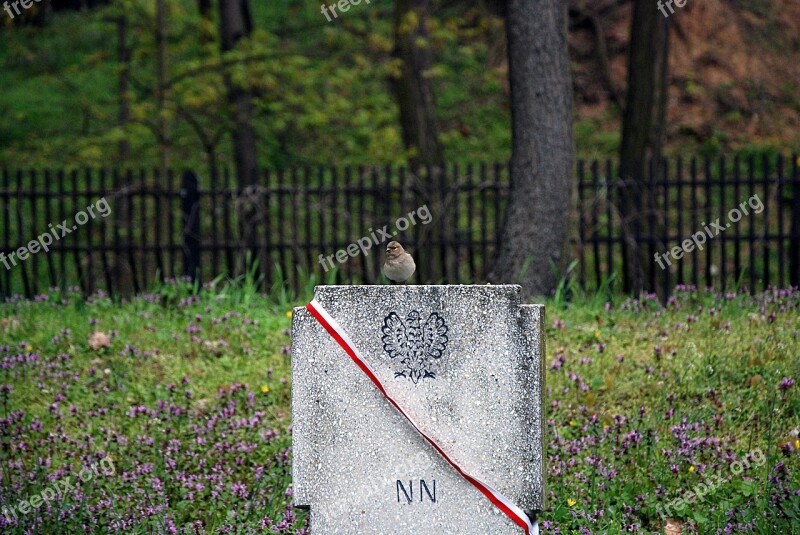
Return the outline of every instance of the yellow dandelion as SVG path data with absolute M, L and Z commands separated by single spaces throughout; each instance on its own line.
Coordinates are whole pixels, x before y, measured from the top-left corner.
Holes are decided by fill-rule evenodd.
M 600 334 L 599 330 L 596 329 L 594 332 L 594 337 L 596 338 L 600 338 Z
M 30 352 L 33 348 L 31 344 L 29 344 L 26 346 L 26 350 Z
M 577 503 L 576 500 L 570 499 L 567 500 L 567 505 L 568 507 L 572 507 Z
M 292 318 L 293 314 L 291 310 L 290 310 L 286 312 L 286 317 L 288 318 Z
M 800 449 L 800 439 L 795 439 L 794 444 L 796 449 Z
M 270 389 L 269 386 L 265 385 L 262 385 L 260 389 L 262 393 L 267 394 L 265 393 L 269 393 Z
M 570 426 L 574 426 L 575 425 L 575 421 L 574 420 L 570 420 L 569 423 Z
M 688 470 L 690 473 L 694 473 L 695 471 L 695 466 L 693 465 L 691 466 L 690 466 Z

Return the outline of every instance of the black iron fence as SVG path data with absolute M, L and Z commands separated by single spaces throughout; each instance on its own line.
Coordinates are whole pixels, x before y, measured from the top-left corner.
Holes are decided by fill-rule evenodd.
M 774 157 L 693 158 L 688 160 L 650 162 L 646 179 L 642 185 L 627 185 L 618 179 L 620 169 L 611 162 L 579 162 L 577 172 L 579 188 L 577 237 L 573 256 L 578 259 L 578 276 L 582 287 L 600 287 L 612 273 L 621 279 L 625 273 L 623 264 L 624 220 L 620 210 L 625 188 L 632 187 L 639 195 L 648 197 L 649 201 L 641 203 L 652 208 L 642 216 L 649 221 L 643 226 L 657 231 L 644 235 L 627 236 L 645 251 L 645 286 L 654 292 L 660 284 L 668 295 L 676 284 L 721 288 L 747 287 L 751 292 L 771 286 L 800 285 L 800 160 L 797 155 L 787 158 L 779 155 Z
M 228 171 L 197 180 L 195 174 L 138 170 L 4 171 L 0 174 L 0 289 L 3 295 L 36 294 L 49 287 L 80 286 L 86 293 L 101 289 L 114 293 L 143 292 L 160 279 L 197 273 L 204 282 L 220 275 L 234 276 L 253 269 L 266 289 L 277 282 L 299 287 L 312 274 L 328 282 L 377 282 L 383 259 L 380 230 L 394 234 L 417 258 L 416 283 L 484 283 L 497 250 L 510 191 L 508 167 L 504 164 L 476 164 L 413 172 L 395 167 L 326 168 L 262 171 L 251 186 L 239 187 Z M 650 290 L 661 284 L 668 290 L 678 283 L 717 287 L 745 286 L 752 291 L 771 285 L 800 285 L 800 182 L 798 157 L 767 157 L 672 160 L 650 166 L 649 176 L 636 190 L 649 197 L 650 234 L 630 236 L 619 208 L 625 185 L 614 161 L 579 161 L 576 168 L 577 206 L 570 218 L 571 252 L 577 266 L 565 276 L 589 290 L 622 278 L 624 236 L 646 252 L 645 281 Z M 49 231 L 53 238 L 45 251 L 31 242 Z M 106 202 L 110 212 L 104 216 L 95 205 Z M 701 245 L 697 233 L 707 234 Z

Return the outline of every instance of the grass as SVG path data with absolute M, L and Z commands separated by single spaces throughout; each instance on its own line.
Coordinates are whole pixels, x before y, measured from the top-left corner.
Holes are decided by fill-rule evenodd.
M 0 504 L 16 506 L 66 477 L 77 483 L 81 469 L 111 455 L 115 473 L 97 476 L 28 514 L 0 515 L 3 533 L 115 532 L 120 533 L 305 533 L 306 517 L 291 504 L 290 309 L 310 298 L 310 281 L 304 296 L 282 293 L 258 294 L 252 277 L 195 293 L 189 284 L 177 281 L 125 302 L 113 302 L 100 294 L 85 300 L 76 294 L 46 294 L 33 301 L 16 300 L 0 305 L 0 440 Z M 704 293 L 681 288 L 665 308 L 651 299 L 562 295 L 548 301 L 547 353 L 548 509 L 539 519 L 546 533 L 662 533 L 666 518 L 682 524 L 684 533 L 800 533 L 800 442 L 800 384 L 799 350 L 800 296 L 797 291 L 770 291 L 758 296 Z M 673 501 L 707 481 L 719 482 L 710 493 L 679 509 Z M 109 335 L 109 346 L 91 349 L 88 336 L 98 331 Z M 748 455 L 749 466 L 734 475 L 734 462 Z
M 291 322 L 282 306 L 261 299 L 251 300 L 247 291 L 191 294 L 188 284 L 175 283 L 158 292 L 118 304 L 99 296 L 85 301 L 72 294 L 63 297 L 53 294 L 37 302 L 17 302 L 3 306 L 3 378 L 12 391 L 4 398 L 2 436 L 2 505 L 7 506 L 38 493 L 51 480 L 59 480 L 108 454 L 115 460 L 116 476 L 96 479 L 82 496 L 67 496 L 46 510 L 19 516 L 20 525 L 9 532 L 61 533 L 82 531 L 84 523 L 101 532 L 169 532 L 172 524 L 184 527 L 198 520 L 209 532 L 262 523 L 267 527 L 292 521 L 294 512 L 285 493 L 290 481 L 288 458 L 290 444 L 288 328 Z M 97 515 L 82 511 L 56 526 L 47 511 L 80 511 L 88 501 L 94 502 L 114 496 L 112 504 Z M 111 346 L 92 351 L 86 337 L 95 330 L 110 334 Z
M 795 357 L 798 347 L 798 293 L 769 292 L 754 298 L 731 294 L 722 296 L 681 290 L 665 309 L 650 300 L 625 302 L 600 307 L 595 299 L 589 305 L 551 312 L 552 330 L 548 333 L 549 479 L 553 511 L 545 515 L 545 527 L 562 534 L 585 528 L 597 533 L 660 532 L 664 523 L 660 512 L 684 524 L 684 532 L 793 533 L 800 529 L 797 428 L 800 409 L 797 386 L 779 388 L 784 378 L 798 377 L 800 368 Z M 720 474 L 724 480 L 712 495 L 676 511 L 665 507 L 708 480 L 716 481 L 711 474 Z M 733 477 L 730 468 L 735 459 L 743 459 L 749 452 L 752 469 Z M 761 451 L 767 461 L 758 467 L 752 460 Z

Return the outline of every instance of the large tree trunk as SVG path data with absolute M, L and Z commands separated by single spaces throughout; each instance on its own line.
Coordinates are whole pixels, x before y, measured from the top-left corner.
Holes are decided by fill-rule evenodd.
M 555 288 L 556 277 L 551 266 L 560 267 L 566 240 L 573 168 L 572 115 L 572 90 L 567 38 L 567 5 L 559 0 L 508 0 L 507 25 L 512 121 L 511 191 L 499 254 L 490 279 L 498 283 L 521 283 L 525 296 L 548 294 Z
M 402 62 L 401 75 L 390 78 L 398 105 L 404 143 L 411 156 L 412 167 L 419 165 L 441 165 L 443 159 L 441 147 L 438 141 L 438 127 L 434 96 L 427 70 L 431 68 L 430 46 L 427 28 L 430 0 L 396 0 L 394 26 L 394 34 L 395 42 L 393 56 Z
M 247 185 L 255 183 L 256 178 L 255 174 L 258 162 L 255 130 L 252 123 L 253 109 L 251 96 L 248 90 L 237 85 L 231 80 L 230 76 L 226 76 L 225 81 L 228 93 L 228 99 L 233 108 L 234 122 L 233 142 L 234 148 L 234 160 L 240 185 Z M 223 52 L 233 50 L 240 39 L 250 34 L 252 30 L 252 25 L 248 0 L 220 0 L 221 48 Z
M 666 108 L 668 68 L 668 20 L 659 11 L 656 2 L 635 2 L 633 9 L 628 71 L 628 83 L 620 154 L 621 176 L 624 186 L 621 190 L 620 209 L 622 221 L 624 269 L 624 291 L 640 294 L 645 289 L 661 291 L 665 273 L 655 267 L 653 257 L 656 247 L 664 247 L 654 241 L 660 225 L 657 219 L 653 189 L 650 183 L 650 172 L 659 172 Z M 645 240 L 650 247 L 644 247 Z

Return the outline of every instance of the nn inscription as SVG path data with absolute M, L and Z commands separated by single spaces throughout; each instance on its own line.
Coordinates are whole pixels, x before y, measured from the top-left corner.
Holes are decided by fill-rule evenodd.
M 401 480 L 397 480 L 396 483 L 397 499 L 398 503 L 405 503 L 411 505 L 414 501 L 414 480 L 408 480 L 408 487 L 405 486 L 405 482 Z M 432 487 L 431 488 L 424 479 L 419 480 L 418 488 L 419 502 L 421 503 L 425 494 L 430 502 L 436 503 L 436 479 L 432 480 Z M 430 488 L 434 491 L 431 493 Z M 401 500 L 401 493 L 403 498 Z

